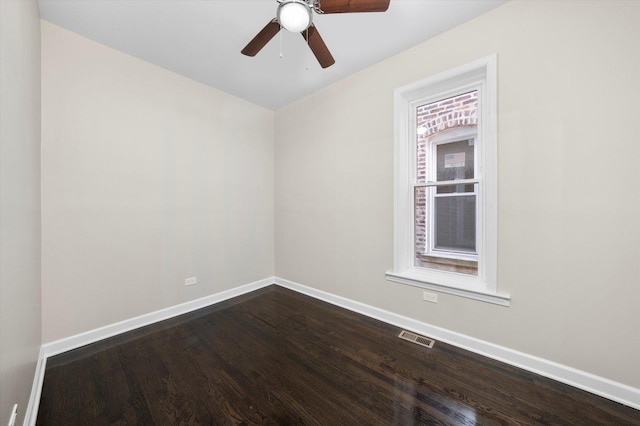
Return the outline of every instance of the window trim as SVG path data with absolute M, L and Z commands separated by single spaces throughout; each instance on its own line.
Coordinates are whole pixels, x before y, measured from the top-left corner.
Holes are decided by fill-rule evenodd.
M 393 269 L 385 274 L 388 280 L 506 306 L 510 305 L 510 295 L 497 293 L 497 76 L 497 57 L 495 54 L 394 90 L 394 222 Z M 480 233 L 483 237 L 477 250 L 479 254 L 477 277 L 459 273 L 414 267 L 415 249 L 413 191 L 415 176 L 416 106 L 435 101 L 477 89 L 479 110 L 476 137 L 480 139 L 476 176 L 480 179 L 478 190 L 482 199 L 482 205 L 478 212 Z

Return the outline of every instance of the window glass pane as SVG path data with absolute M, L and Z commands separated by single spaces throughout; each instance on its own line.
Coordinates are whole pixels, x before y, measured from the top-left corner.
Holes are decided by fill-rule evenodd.
M 462 196 L 447 196 L 437 197 L 434 199 L 435 223 L 435 240 L 434 248 L 437 250 L 476 253 L 476 195 L 464 195 Z
M 441 251 L 432 251 L 428 249 L 429 241 L 427 219 L 429 215 L 430 205 L 434 199 L 429 193 L 433 193 L 435 188 L 418 187 L 414 189 L 415 223 L 415 250 L 414 265 L 418 267 L 478 276 L 478 264 L 476 260 L 463 259 L 455 258 L 455 254 L 449 251 L 447 256 L 443 256 Z M 476 195 L 450 196 L 445 198 L 475 198 Z M 457 253 L 473 254 L 468 248 L 461 249 L 456 249 Z M 445 197 L 437 197 L 438 200 Z
M 475 177 L 474 150 L 475 148 L 474 139 L 469 139 L 455 142 L 438 144 L 436 147 L 437 181 L 445 181 L 465 179 L 472 179 Z
M 476 223 L 476 212 L 478 185 L 471 184 L 438 185 L 421 188 L 414 187 L 414 266 L 473 275 L 478 275 Z M 416 110 L 415 155 L 415 183 L 455 181 L 476 178 L 476 141 L 478 102 L 478 91 L 472 91 L 418 106 Z
M 430 142 L 434 136 L 452 129 L 476 127 L 478 117 L 478 91 L 472 91 L 418 106 L 415 110 L 416 136 L 416 182 L 423 183 L 437 176 L 437 180 L 446 180 L 440 177 L 440 171 L 434 170 L 435 162 L 431 157 L 431 153 L 427 152 Z M 460 151 L 448 152 L 447 163 L 449 167 L 461 161 Z M 471 161 L 471 178 L 474 178 L 472 147 L 470 156 L 468 150 L 465 154 L 463 169 L 467 167 L 467 161 Z M 446 166 L 444 156 L 442 161 L 442 167 Z

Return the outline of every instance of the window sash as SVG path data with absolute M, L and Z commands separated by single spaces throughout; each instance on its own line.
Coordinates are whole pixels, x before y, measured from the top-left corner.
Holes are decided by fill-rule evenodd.
M 435 194 L 435 188 L 442 185 L 438 182 L 430 182 L 423 184 L 414 185 L 414 194 L 415 188 L 424 187 L 428 188 L 426 196 L 428 205 L 425 220 L 425 224 L 427 228 L 427 232 L 424 250 L 420 253 L 415 253 L 414 257 L 419 254 L 426 256 L 437 257 L 470 261 L 479 261 L 479 257 L 480 237 L 479 233 L 480 219 L 479 215 L 480 201 L 478 186 L 481 180 L 477 179 L 464 180 L 466 184 L 474 183 L 474 192 L 468 192 Z M 440 248 L 436 247 L 437 230 L 436 211 L 436 199 L 456 198 L 458 197 L 474 197 L 475 204 L 474 233 L 474 251 L 448 249 Z M 416 212 L 415 197 L 414 196 L 413 207 L 413 211 Z M 461 184 L 460 181 L 447 181 L 453 184 Z
M 472 127 L 453 128 L 433 135 L 428 147 L 426 159 L 427 175 L 431 180 L 425 183 L 416 183 L 427 188 L 426 192 L 428 207 L 425 219 L 426 233 L 426 243 L 422 255 L 443 258 L 478 262 L 481 255 L 479 249 L 482 245 L 479 240 L 482 236 L 479 230 L 479 207 L 481 200 L 479 187 L 480 181 L 478 177 L 478 154 L 481 148 L 476 125 Z M 466 196 L 475 195 L 474 228 L 474 251 L 438 248 L 436 243 L 439 237 L 439 230 L 436 198 Z M 469 141 L 473 148 L 473 179 L 456 179 L 444 181 L 438 181 L 439 170 L 438 165 L 438 148 Z M 437 188 L 458 185 L 473 185 L 473 192 L 438 193 Z M 459 94 L 454 94 L 443 98 L 442 100 L 453 98 Z M 413 149 L 417 147 L 417 142 L 414 138 Z M 478 106 L 481 102 L 480 95 L 478 92 Z M 417 108 L 414 113 L 416 118 L 418 113 Z M 416 161 L 416 173 L 418 164 Z M 412 210 L 416 210 L 415 204 Z

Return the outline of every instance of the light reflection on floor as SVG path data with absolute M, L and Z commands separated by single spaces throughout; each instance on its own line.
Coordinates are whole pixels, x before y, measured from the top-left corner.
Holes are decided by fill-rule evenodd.
M 422 392 L 428 391 L 428 386 L 421 385 L 419 386 L 412 380 L 396 374 L 394 378 L 396 392 L 394 396 L 394 407 L 393 405 L 394 420 L 393 425 L 412 425 L 423 424 L 427 421 L 439 420 L 451 424 L 470 426 L 476 425 L 476 413 L 475 409 L 466 405 L 461 401 L 442 394 L 426 394 L 420 395 L 418 388 L 422 388 Z M 426 400 L 434 400 L 427 403 L 432 407 L 439 407 L 443 410 L 435 415 L 423 411 L 415 402 L 419 400 Z M 407 395 L 412 395 L 415 397 L 408 400 Z

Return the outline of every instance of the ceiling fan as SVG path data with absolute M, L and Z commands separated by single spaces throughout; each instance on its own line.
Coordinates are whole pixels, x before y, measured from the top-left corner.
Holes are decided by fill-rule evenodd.
M 241 53 L 248 56 L 254 56 L 283 28 L 291 32 L 300 32 L 308 44 L 323 69 L 333 65 L 335 61 L 313 23 L 313 12 L 321 14 L 367 12 L 383 12 L 387 10 L 390 0 L 277 0 L 279 4 L 277 9 L 276 18 L 272 19 L 244 48 Z

